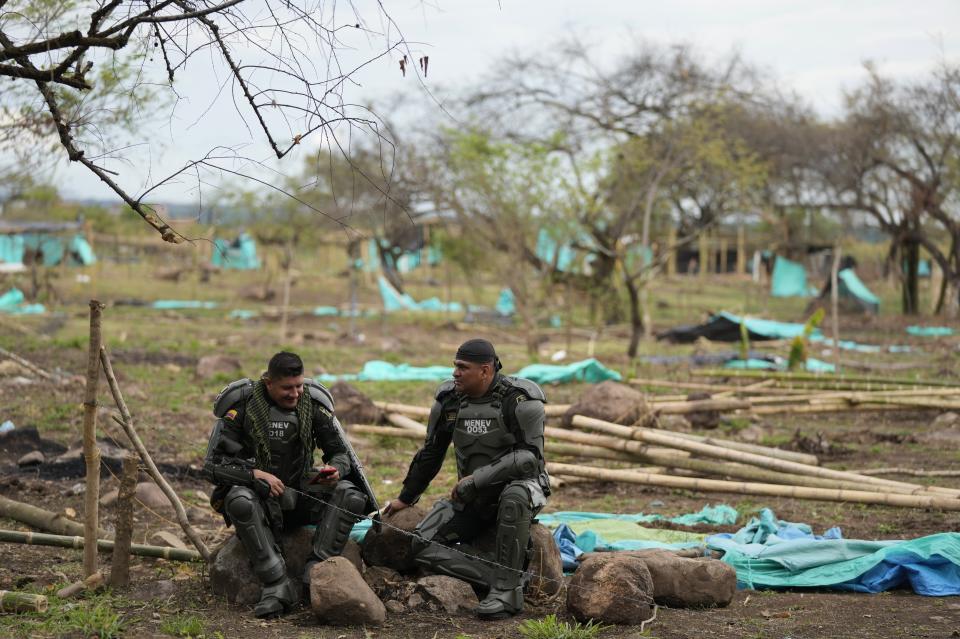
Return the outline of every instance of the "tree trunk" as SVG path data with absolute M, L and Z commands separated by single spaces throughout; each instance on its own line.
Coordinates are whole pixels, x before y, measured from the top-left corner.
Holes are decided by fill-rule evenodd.
M 643 317 L 640 306 L 640 297 L 638 288 L 635 281 L 625 273 L 624 281 L 628 292 L 630 304 L 631 334 L 627 353 L 630 358 L 636 357 L 639 343 L 644 331 Z
M 104 305 L 96 300 L 89 300 L 90 312 L 89 346 L 83 420 L 83 451 L 86 467 L 84 514 L 85 521 L 84 536 L 87 543 L 83 555 L 83 575 L 87 577 L 97 572 L 97 553 L 96 542 L 98 531 L 98 513 L 100 490 L 100 452 L 96 442 L 97 408 L 97 395 L 100 372 L 99 355 L 102 341 L 101 330 L 101 315 Z
M 904 241 L 902 253 L 903 258 L 901 267 L 904 271 L 904 277 L 902 285 L 902 313 L 909 315 L 916 315 L 919 310 L 918 285 L 919 243 L 911 238 Z

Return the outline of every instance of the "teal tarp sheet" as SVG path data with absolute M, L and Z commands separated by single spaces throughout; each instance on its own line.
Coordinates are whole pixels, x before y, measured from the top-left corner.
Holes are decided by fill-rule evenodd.
M 737 359 L 727 361 L 724 365 L 725 368 L 737 369 L 760 370 L 786 370 L 786 362 L 776 362 L 760 359 L 749 359 L 745 360 Z M 813 358 L 807 358 L 805 365 L 806 372 L 825 373 L 831 373 L 835 372 L 835 365 Z
M 378 360 L 373 360 L 365 363 L 360 373 L 356 374 L 334 375 L 327 374 L 320 376 L 320 381 L 443 381 L 452 377 L 453 367 L 435 366 L 419 367 L 406 364 L 394 364 Z M 514 376 L 526 378 L 541 384 L 554 384 L 575 381 L 582 381 L 594 383 L 609 379 L 620 380 L 620 374 L 605 367 L 593 358 L 564 366 L 544 365 L 530 365 L 517 372 Z
M 76 234 L 68 237 L 38 233 L 25 233 L 20 235 L 0 236 L 0 262 L 15 264 L 22 263 L 26 251 L 40 251 L 42 255 L 42 262 L 44 266 L 52 266 L 59 265 L 66 255 L 67 265 L 76 266 L 93 265 L 96 261 L 96 257 L 92 248 L 83 235 Z
M 723 561 L 736 568 L 739 586 L 749 588 L 821 587 L 862 592 L 878 592 L 908 584 L 919 594 L 931 596 L 960 595 L 960 533 L 942 533 L 905 541 L 881 541 L 843 540 L 839 528 L 831 528 L 822 536 L 814 536 L 807 524 L 794 524 L 777 520 L 770 509 L 765 509 L 736 535 L 722 534 L 709 536 L 705 542 L 710 549 L 724 551 Z
M 212 309 L 217 308 L 218 302 L 195 300 L 158 300 L 151 303 L 152 308 L 160 310 L 198 309 Z
M 461 304 L 457 302 L 445 303 L 435 297 L 417 302 L 408 294 L 400 294 L 382 275 L 378 279 L 378 284 L 385 311 L 389 313 L 399 311 L 434 311 L 441 312 L 445 311 L 460 312 L 464 309 Z
M 17 235 L 0 235 L 0 262 L 11 264 L 22 264 L 24 255 L 25 247 L 24 237 Z
M 791 339 L 803 333 L 804 324 L 798 323 L 781 322 L 777 321 L 757 318 L 746 317 L 746 318 L 726 312 L 720 312 L 717 315 L 737 324 L 743 323 L 750 332 L 767 337 L 769 339 Z M 819 329 L 814 329 L 810 337 L 821 334 Z
M 23 292 L 15 287 L 0 295 L 0 313 L 17 315 L 24 314 L 39 314 L 44 313 L 46 309 L 43 304 L 26 304 Z
M 510 288 L 503 288 L 500 292 L 495 308 L 501 315 L 508 316 L 513 315 L 516 311 L 514 294 Z
M 771 295 L 778 297 L 788 297 L 797 296 L 806 297 L 813 294 L 808 286 L 806 270 L 803 265 L 780 256 L 776 256 L 771 278 Z
M 593 358 L 564 365 L 531 364 L 523 368 L 514 375 L 542 384 L 556 384 L 577 381 L 593 383 L 597 383 L 608 380 L 620 381 L 622 378 L 619 372 L 607 368 Z
M 907 333 L 914 336 L 934 337 L 943 336 L 950 336 L 954 334 L 954 330 L 950 327 L 934 326 L 918 326 L 914 325 L 906 328 Z
M 219 238 L 214 240 L 215 246 L 211 258 L 212 265 L 225 269 L 252 270 L 260 268 L 260 261 L 257 255 L 256 241 L 248 233 L 240 233 L 232 242 Z
M 860 303 L 869 308 L 875 313 L 879 311 L 880 299 L 870 291 L 860 279 L 852 268 L 847 268 L 838 272 L 838 283 L 840 296 L 849 296 L 854 298 Z

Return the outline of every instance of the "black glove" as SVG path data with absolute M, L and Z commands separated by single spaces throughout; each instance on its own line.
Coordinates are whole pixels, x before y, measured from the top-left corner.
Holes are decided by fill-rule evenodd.
M 254 479 L 252 488 L 257 496 L 261 499 L 265 500 L 270 497 L 270 486 L 268 482 L 262 479 Z

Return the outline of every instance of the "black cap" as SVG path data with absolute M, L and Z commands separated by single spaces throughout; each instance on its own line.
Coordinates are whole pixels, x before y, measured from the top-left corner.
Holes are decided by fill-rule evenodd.
M 471 362 L 480 363 L 495 362 L 495 370 L 500 370 L 501 366 L 492 343 L 487 340 L 479 338 L 475 338 L 465 342 L 458 348 L 455 359 Z

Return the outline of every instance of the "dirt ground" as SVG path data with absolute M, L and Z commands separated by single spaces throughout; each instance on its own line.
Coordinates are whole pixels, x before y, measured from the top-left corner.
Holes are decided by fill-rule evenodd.
M 194 522 L 211 546 L 232 534 L 205 503 L 211 487 L 197 476 L 211 422 L 209 404 L 219 389 L 239 373 L 200 379 L 193 370 L 201 355 L 216 353 L 237 357 L 246 376 L 257 376 L 269 354 L 282 346 L 299 350 L 311 372 L 354 372 L 370 358 L 421 365 L 446 362 L 458 343 L 476 333 L 493 336 L 507 366 L 527 361 L 524 340 L 503 328 L 467 329 L 444 317 L 358 320 L 362 340 L 347 335 L 347 322 L 294 317 L 288 338 L 278 343 L 276 321 L 225 322 L 223 312 L 158 312 L 136 307 L 111 307 L 106 310 L 104 332 L 122 388 L 144 440 L 191 511 Z M 172 629 L 171 619 L 197 619 L 196 637 L 445 638 L 521 638 L 519 623 L 553 613 L 569 621 L 563 598 L 528 606 L 519 618 L 497 622 L 433 613 L 391 614 L 383 627 L 341 628 L 319 625 L 305 608 L 278 621 L 253 620 L 250 610 L 230 606 L 210 595 L 203 566 L 150 559 L 134 559 L 131 588 L 73 602 L 52 601 L 58 620 L 28 615 L 0 615 L 0 637 L 87 637 L 110 625 L 97 616 L 99 604 L 119 615 L 116 633 L 133 637 L 185 635 Z M 703 610 L 658 609 L 656 619 L 645 627 L 609 628 L 600 637 L 848 638 L 960 636 L 960 597 L 920 597 L 905 590 L 877 595 L 796 590 L 788 592 L 740 591 L 728 608 Z M 696 532 L 732 532 L 766 506 L 784 520 L 809 523 L 817 534 L 836 524 L 847 539 L 905 539 L 960 529 L 960 513 L 713 493 L 591 482 L 566 486 L 555 492 L 545 512 L 572 510 L 675 515 L 696 511 L 708 504 L 730 504 L 742 514 L 736 525 Z M 898 466 L 931 469 L 960 469 L 960 439 L 932 431 L 936 411 L 774 416 L 756 423 L 737 418 L 722 424 L 719 435 L 759 438 L 761 443 L 795 449 L 816 441 L 822 464 L 840 469 Z M 0 494 L 83 520 L 82 459 L 57 471 L 17 468 L 17 458 L 38 447 L 52 458 L 79 443 L 83 382 L 50 385 L 17 371 L 0 372 L 0 419 L 15 422 L 17 436 L 0 436 Z M 18 330 L 0 330 L 0 344 L 47 369 L 83 373 L 86 359 L 86 308 L 79 293 L 60 319 L 27 318 L 17 321 Z M 77 550 L 0 544 L 0 588 L 49 593 L 81 575 L 81 553 Z M 920 348 L 909 358 L 918 368 L 912 373 L 886 373 L 958 380 L 957 340 L 922 341 L 903 335 L 903 319 L 885 317 L 865 323 L 854 318 L 844 321 L 844 333 L 867 343 L 910 344 Z M 691 380 L 684 367 L 656 368 L 630 362 L 623 354 L 625 327 L 610 327 L 599 340 L 561 330 L 546 333 L 542 357 L 564 348 L 570 361 L 594 354 L 606 364 L 633 375 Z M 382 501 L 395 496 L 417 442 L 354 435 L 355 446 Z M 358 383 L 356 387 L 375 399 L 428 405 L 434 383 Z M 137 512 L 135 542 L 147 543 L 158 530 L 178 531 L 169 509 Z M 105 443 L 124 443 L 107 394 L 101 391 L 100 434 Z M 456 473 L 449 460 L 423 499 L 427 504 L 448 491 Z M 551 402 L 566 403 L 586 390 L 582 383 L 546 389 Z M 902 364 L 894 356 L 845 356 L 867 366 Z M 646 353 L 690 354 L 695 348 L 649 344 Z M 108 464 L 102 468 L 104 493 L 117 485 Z M 101 525 L 112 529 L 112 508 L 101 508 Z M 27 530 L 14 520 L 0 519 L 0 528 Z M 960 489 L 960 478 L 942 478 L 937 484 Z M 34 427 L 40 440 L 27 436 Z

